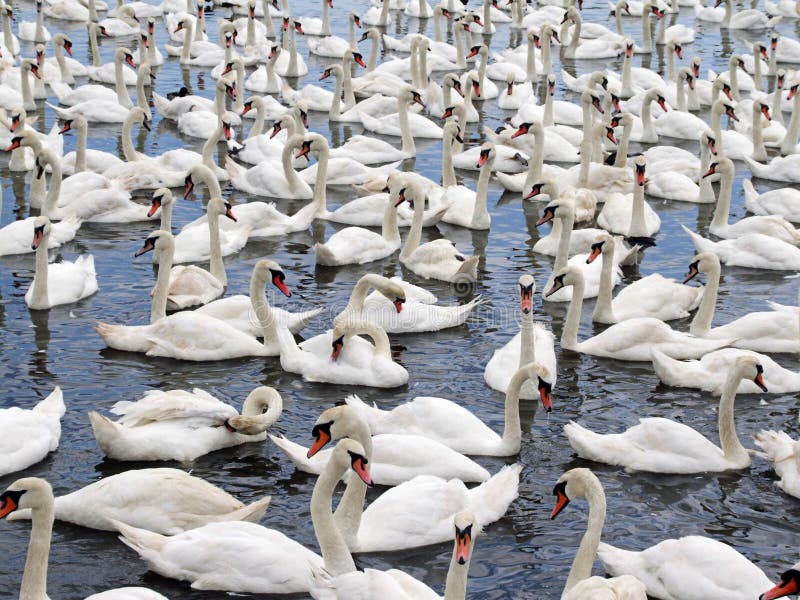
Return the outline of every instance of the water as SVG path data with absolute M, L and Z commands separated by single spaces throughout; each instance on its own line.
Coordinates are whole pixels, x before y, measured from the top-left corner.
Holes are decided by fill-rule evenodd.
M 661 386 L 648 364 L 623 363 L 559 351 L 559 382 L 554 394 L 555 410 L 549 417 L 522 404 L 523 444 L 519 458 L 477 460 L 492 472 L 517 460 L 524 465 L 518 501 L 477 540 L 467 595 L 472 598 L 558 598 L 587 521 L 586 503 L 576 502 L 551 523 L 552 486 L 563 471 L 576 466 L 591 466 L 604 484 L 609 508 L 603 539 L 630 549 L 642 549 L 669 537 L 700 533 L 730 543 L 773 577 L 796 561 L 798 501 L 777 489 L 769 464 L 757 458 L 749 471 L 720 475 L 666 476 L 639 474 L 577 460 L 561 430 L 573 418 L 599 432 L 621 431 L 646 415 L 677 419 L 716 439 L 716 401 L 707 394 Z M 149 258 L 132 259 L 153 223 L 83 226 L 75 240 L 54 252 L 67 260 L 89 251 L 95 258 L 101 293 L 78 304 L 42 312 L 28 312 L 22 298 L 33 277 L 33 255 L 0 258 L 0 405 L 29 407 L 60 384 L 67 404 L 60 449 L 29 470 L 0 478 L 0 490 L 22 475 L 46 477 L 60 495 L 126 469 L 153 465 L 106 461 L 94 441 L 86 414 L 90 410 L 106 411 L 118 400 L 137 400 L 146 390 L 200 387 L 238 406 L 253 387 L 271 384 L 284 396 L 285 412 L 272 431 L 307 445 L 316 415 L 354 390 L 345 387 L 303 383 L 299 376 L 283 373 L 276 358 L 193 364 L 110 351 L 92 329 L 93 320 L 133 324 L 146 322 L 154 273 Z M 396 358 L 411 372 L 409 386 L 394 390 L 357 389 L 362 398 L 388 408 L 419 395 L 443 396 L 464 404 L 499 431 L 502 427 L 503 395 L 485 387 L 482 371 L 493 351 L 518 331 L 517 278 L 524 272 L 532 273 L 542 288 L 553 261 L 530 250 L 540 235 L 534 226 L 543 206 L 506 193 L 493 182 L 490 188 L 491 232 L 474 232 L 443 225 L 439 229 L 464 251 L 482 254 L 476 290 L 461 294 L 445 283 L 423 282 L 445 304 L 466 301 L 480 293 L 487 301 L 464 326 L 434 335 L 392 335 Z M 323 332 L 346 301 L 353 283 L 364 273 L 401 274 L 417 284 L 419 278 L 399 267 L 396 257 L 366 267 L 316 268 L 311 247 L 341 226 L 317 223 L 308 231 L 273 240 L 249 243 L 241 253 L 226 259 L 230 294 L 247 293 L 251 267 L 264 256 L 281 263 L 294 296 L 277 304 L 297 311 L 320 305 L 331 308 L 304 332 L 307 337 Z M 274 499 L 262 523 L 315 548 L 308 506 L 314 479 L 297 471 L 271 443 L 242 446 L 202 457 L 186 468 L 248 503 L 269 493 Z M 221 599 L 222 592 L 195 592 L 185 584 L 155 576 L 114 534 L 55 523 L 49 575 L 51 598 L 77 598 L 122 585 L 146 585 L 173 599 Z M 695 252 L 680 223 L 706 235 L 713 207 L 650 200 L 663 220 L 657 243 L 639 268 L 624 271 L 627 283 L 652 272 L 681 278 Z M 784 274 L 725 267 L 715 323 L 726 322 L 749 311 L 764 309 L 766 299 L 794 305 L 798 282 Z M 739 396 L 737 429 L 746 445 L 761 428 L 778 428 L 799 435 L 794 396 Z M 359 567 L 401 568 L 442 592 L 451 550 L 450 543 L 405 552 L 357 557 Z M 731 51 L 745 52 L 743 35 L 756 40 L 758 32 L 729 32 L 695 21 L 691 9 L 682 8 L 677 21 L 697 28 L 697 42 L 684 46 L 685 63 L 699 53 L 704 69 L 724 70 Z M 17 594 L 30 530 L 28 523 L 1 523 L 0 536 L 5 553 L 0 575 L 2 597 Z M 205 68 L 183 73 L 175 58 L 158 70 L 157 91 L 167 93 L 187 82 L 197 91 L 211 98 L 214 82 Z M 173 124 L 155 113 L 154 133 L 136 137 L 139 150 L 153 155 L 181 145 L 199 151 L 202 141 L 181 138 Z M 0 157 L 4 202 L 1 223 L 28 216 L 25 177 L 7 170 L 7 156 Z M 403 167 L 436 178 L 440 169 L 439 144 L 421 141 L 418 158 Z M 491 100 L 479 107 L 482 121 L 467 127 L 470 144 L 480 142 L 483 125 L 495 129 L 507 116 Z M 328 134 L 338 143 L 361 130 L 352 124 L 328 126 L 327 115 L 311 113 L 311 129 Z M 77 24 L 49 21 L 49 30 L 70 32 L 77 57 L 88 63 L 85 28 Z M 91 126 L 89 147 L 118 152 L 117 126 Z M 536 315 L 560 335 L 566 306 L 536 300 Z M 202 193 L 177 204 L 174 218 L 177 228 L 203 213 Z M 584 7 L 583 19 L 613 26 L 604 2 Z M 390 27 L 392 34 L 432 30 L 432 24 L 404 18 Z M 740 182 L 747 168 L 739 163 L 731 220 L 745 216 Z M 104 62 L 110 61 L 116 44 L 136 44 L 135 39 L 103 39 L 100 43 Z M 311 56 L 305 83 L 315 82 L 329 60 Z M 593 300 L 585 304 L 580 339 L 602 330 L 590 322 Z M 346 5 L 332 10 L 334 33 L 346 35 Z M 491 48 L 499 50 L 509 46 L 509 27 L 499 24 Z M 619 70 L 621 60 L 577 64 L 578 74 L 607 66 Z M 49 131 L 54 115 L 38 100 L 39 127 Z M 33 3 L 13 4 L 18 19 L 33 20 Z M 318 14 L 318 2 L 297 2 L 295 14 Z M 648 65 L 663 72 L 666 63 L 660 46 Z M 352 194 L 346 190 L 328 191 L 332 207 Z M 780 34 L 797 37 L 797 22 L 783 21 Z M 781 356 L 777 360 L 786 368 L 800 369 L 797 357 Z M 209 33 L 227 9 L 209 11 Z M 305 202 L 278 201 L 280 210 L 293 212 Z M 474 189 L 478 172 L 458 173 Z M 160 20 L 156 31 L 161 48 L 168 37 Z M 245 195 L 225 189 L 235 204 L 247 201 Z M 634 34 L 640 20 L 626 18 L 626 30 Z M 74 148 L 75 136 L 68 135 L 64 152 Z M 33 56 L 31 44 L 23 44 L 23 55 Z M 559 87 L 558 97 L 576 98 Z M 689 321 L 672 324 L 685 331 Z M 137 193 L 144 206 L 148 194 Z M 695 151 L 696 143 L 679 144 Z

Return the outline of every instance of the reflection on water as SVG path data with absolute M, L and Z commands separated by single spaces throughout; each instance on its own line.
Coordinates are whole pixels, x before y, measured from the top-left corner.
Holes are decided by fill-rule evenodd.
M 100 292 L 77 305 L 46 311 L 27 311 L 23 297 L 33 276 L 33 255 L 0 258 L 0 405 L 31 407 L 57 384 L 63 388 L 67 405 L 60 450 L 23 474 L 49 478 L 59 495 L 125 469 L 149 466 L 106 461 L 98 450 L 85 414 L 90 410 L 107 411 L 116 401 L 138 399 L 147 389 L 200 387 L 238 406 L 253 386 L 272 385 L 282 393 L 286 411 L 273 430 L 305 444 L 310 438 L 310 426 L 320 412 L 353 391 L 385 408 L 419 395 L 443 396 L 465 404 L 497 430 L 502 430 L 503 396 L 485 387 L 482 371 L 492 352 L 518 330 L 516 287 L 520 273 L 531 272 L 541 288 L 549 275 L 552 258 L 532 253 L 532 245 L 550 230 L 534 227 L 544 203 L 522 201 L 492 182 L 489 194 L 492 231 L 476 232 L 445 225 L 424 231 L 423 241 L 446 236 L 466 252 L 482 254 L 477 285 L 463 292 L 441 282 L 423 283 L 445 303 L 468 302 L 480 293 L 485 301 L 465 325 L 434 335 L 391 335 L 393 354 L 412 374 L 407 388 L 376 390 L 303 383 L 297 376 L 283 373 L 276 358 L 258 358 L 197 365 L 107 350 L 91 327 L 95 320 L 134 324 L 146 322 L 154 273 L 150 260 L 132 260 L 143 239 L 158 223 L 82 226 L 76 241 L 64 245 L 53 256 L 69 260 L 86 251 L 95 256 Z M 642 548 L 667 537 L 703 533 L 732 543 L 772 575 L 795 562 L 798 502 L 776 489 L 768 465 L 757 459 L 749 472 L 719 476 L 661 476 L 633 474 L 575 459 L 561 429 L 572 418 L 597 431 L 618 431 L 635 423 L 638 416 L 664 416 L 682 421 L 716 439 L 716 403 L 710 396 L 660 385 L 648 364 L 625 364 L 561 351 L 554 413 L 545 415 L 524 402 L 521 409 L 524 437 L 521 455 L 516 459 L 477 459 L 492 472 L 517 459 L 524 467 L 519 496 L 504 519 L 490 527 L 478 541 L 470 575 L 469 598 L 558 598 L 587 519 L 580 508 L 551 523 L 552 484 L 567 467 L 592 466 L 606 487 L 609 511 L 603 538 L 631 548 Z M 275 304 L 297 311 L 321 305 L 330 309 L 303 334 L 306 338 L 325 331 L 335 311 L 345 306 L 353 282 L 367 271 L 418 279 L 398 265 L 396 256 L 371 265 L 335 269 L 315 267 L 312 246 L 343 226 L 316 222 L 307 232 L 249 243 L 239 255 L 225 258 L 230 294 L 247 293 L 252 266 L 265 255 L 281 262 L 294 295 Z M 263 522 L 314 548 L 308 505 L 314 479 L 297 471 L 271 444 L 252 444 L 201 457 L 186 468 L 248 502 L 270 493 L 274 498 Z M 110 587 L 142 583 L 174 599 L 217 600 L 221 594 L 191 591 L 188 586 L 147 573 L 144 564 L 113 535 L 58 523 L 55 527 L 48 589 L 52 598 L 81 598 Z M 654 272 L 681 278 L 694 252 L 681 223 L 706 235 L 713 207 L 651 200 L 664 222 L 657 246 L 648 250 L 641 265 L 623 270 L 626 282 Z M 716 315 L 718 324 L 764 306 L 766 298 L 793 305 L 798 282 L 781 274 L 725 268 Z M 724 70 L 731 51 L 747 52 L 742 40 L 758 38 L 753 32 L 730 33 L 710 24 L 695 24 L 690 8 L 669 20 L 697 28 L 698 42 L 684 45 L 684 63 L 700 54 L 705 69 Z M 356 558 L 359 567 L 401 568 L 442 591 L 450 556 L 450 544 L 425 549 Z M 795 397 L 738 398 L 738 428 L 743 441 L 762 428 L 782 428 L 798 436 Z M 2 522 L 0 538 L 6 551 L 0 579 L 1 590 L 18 590 L 29 532 L 28 524 Z M 164 93 L 184 87 L 210 97 L 215 83 L 206 69 L 182 69 L 174 57 L 158 70 L 157 91 Z M 157 155 L 177 146 L 200 151 L 202 140 L 180 138 L 175 124 L 156 117 L 153 132 L 139 130 L 133 140 L 138 151 Z M 4 200 L 1 224 L 28 216 L 25 173 L 7 171 L 5 155 L 0 160 Z M 417 158 L 404 161 L 402 169 L 439 179 L 440 144 L 420 139 Z M 478 144 L 509 116 L 492 101 L 477 104 L 482 121 L 469 126 L 466 139 Z M 311 129 L 327 133 L 336 146 L 362 130 L 354 124 L 328 124 L 327 115 L 311 113 Z M 173 218 L 177 228 L 201 215 L 209 194 L 203 190 L 176 204 Z M 121 153 L 117 126 L 91 126 L 89 147 Z M 83 24 L 47 22 L 51 32 L 60 29 L 71 33 L 76 58 L 89 62 Z M 566 306 L 537 302 L 537 316 L 560 335 Z M 493 51 L 525 43 L 524 35 L 501 24 L 491 40 Z M 399 18 L 388 28 L 394 35 L 433 30 L 430 21 Z M 603 67 L 621 70 L 621 59 L 562 65 L 572 75 Z M 614 27 L 604 2 L 584 7 L 583 19 Z M 637 55 L 638 65 L 665 72 L 664 48 L 657 45 L 653 56 Z M 331 60 L 308 57 L 310 72 L 299 84 L 333 85 L 315 80 Z M 731 218 L 744 216 L 740 182 L 748 172 L 739 164 Z M 586 301 L 580 336 L 588 336 L 605 328 L 589 323 L 594 301 Z M 330 188 L 327 195 L 332 208 L 354 195 L 348 188 Z M 133 40 L 101 39 L 102 60 L 110 61 L 115 47 Z M 53 114 L 37 102 L 38 127 L 45 132 L 53 125 Z M 318 1 L 295 0 L 295 14 L 318 12 Z M 331 11 L 335 32 L 346 31 L 346 10 Z M 292 213 L 307 202 L 278 200 L 278 209 Z M 797 38 L 798 21 L 781 23 L 781 34 Z M 458 178 L 474 189 L 478 172 L 458 171 Z M 211 33 L 227 8 L 207 12 Z M 19 20 L 32 19 L 32 3 L 27 2 L 18 10 Z M 781 356 L 777 360 L 787 368 L 800 369 L 797 358 Z M 235 204 L 249 200 L 244 194 L 226 189 Z M 641 20 L 625 18 L 625 26 L 633 35 Z M 159 22 L 156 35 L 162 48 L 167 35 Z M 65 138 L 65 151 L 75 149 L 75 134 Z M 679 146 L 696 152 L 697 142 L 678 142 Z M 560 88 L 558 95 L 576 101 L 576 95 Z M 0 478 L 0 490 L 18 476 Z M 32 56 L 31 44 L 22 44 L 25 56 Z M 226 149 L 220 144 L 218 159 L 223 164 Z M 146 208 L 147 193 L 135 194 Z M 447 22 L 447 40 L 452 40 L 452 23 Z M 760 190 L 776 186 L 758 181 Z M 370 500 L 383 491 L 370 490 Z M 674 326 L 688 329 L 688 320 Z

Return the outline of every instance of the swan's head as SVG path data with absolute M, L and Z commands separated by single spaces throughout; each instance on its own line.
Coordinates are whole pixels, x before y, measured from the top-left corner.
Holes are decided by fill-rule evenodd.
M 50 234 L 52 225 L 50 219 L 46 216 L 43 215 L 36 218 L 34 222 L 32 243 L 31 247 L 34 251 L 40 246 L 42 242 L 48 238 Z
M 442 84 L 444 88 L 444 86 L 450 86 L 457 93 L 462 97 L 464 97 L 463 89 L 460 81 L 457 75 L 453 73 L 449 73 L 444 76 Z
M 328 78 L 332 76 L 338 79 L 342 77 L 344 73 L 343 69 L 339 64 L 334 64 L 324 70 L 320 76 L 319 80 L 321 81 Z
M 397 313 L 401 312 L 406 301 L 406 294 L 404 288 L 396 281 L 383 277 L 378 280 L 373 281 L 375 289 L 388 300 L 392 303 Z
M 764 393 L 769 391 L 763 379 L 763 367 L 756 356 L 744 355 L 736 358 L 735 363 L 733 367 L 742 379 L 747 379 L 752 380 Z
M 773 600 L 793 595 L 800 593 L 800 562 L 790 569 L 784 572 L 781 576 L 781 581 L 768 591 L 760 595 L 759 600 Z
M 281 266 L 276 262 L 269 259 L 263 259 L 256 263 L 253 273 L 253 278 L 258 278 L 258 280 L 265 282 L 269 281 L 287 297 L 291 297 L 292 293 L 285 283 L 286 278 Z
M 327 140 L 324 136 L 315 133 L 307 135 L 298 146 L 298 151 L 295 156 L 295 158 L 305 157 L 309 161 L 311 152 L 312 153 L 317 156 L 327 151 L 329 147 Z
M 200 162 L 191 167 L 188 171 L 184 181 L 184 187 L 183 198 L 187 199 L 195 186 L 195 179 L 205 180 L 207 183 L 214 175 L 210 168 Z
M 66 34 L 60 33 L 53 37 L 54 43 L 59 46 L 63 47 L 69 56 L 72 56 L 73 43 L 69 37 Z
M 309 124 L 308 119 L 308 106 L 306 100 L 302 100 L 296 103 L 292 111 L 296 119 L 297 119 L 307 128 Z
M 0 519 L 19 509 L 37 509 L 52 505 L 54 501 L 53 491 L 49 483 L 43 479 L 34 477 L 16 479 L 0 496 Z
M 255 107 L 257 109 L 263 105 L 263 101 L 261 97 L 257 96 L 252 96 L 243 103 L 243 108 L 240 114 L 243 117 Z
M 33 74 L 37 79 L 41 79 L 41 74 L 38 66 L 34 60 L 28 59 L 24 59 L 21 65 L 21 69 L 25 72 L 29 72 Z
M 573 205 L 567 197 L 559 198 L 554 182 L 547 181 L 534 183 L 530 192 L 526 195 L 524 199 L 530 199 L 541 194 L 546 194 L 553 198 L 557 198 L 547 205 L 543 211 L 542 215 L 537 221 L 535 225 L 537 227 L 550 221 L 555 218 L 565 218 L 574 213 Z
M 343 476 L 350 467 L 369 488 L 374 485 L 368 466 L 369 461 L 362 445 L 355 440 L 347 438 L 343 438 L 337 444 L 329 460 L 339 477 Z
M 682 59 L 682 46 L 680 42 L 676 40 L 672 39 L 668 41 L 668 49 L 673 52 L 674 52 L 676 56 L 680 59 Z
M 738 54 L 732 54 L 729 60 L 729 66 L 736 68 L 740 68 L 743 72 L 748 73 L 745 63 L 742 56 Z
M 679 80 L 686 81 L 690 89 L 695 89 L 695 79 L 691 68 L 687 67 L 682 67 L 678 72 Z
M 707 172 L 702 176 L 705 178 L 718 173 L 723 176 L 732 176 L 735 171 L 735 168 L 732 161 L 726 157 L 719 157 L 716 161 L 711 163 Z
M 495 148 L 494 144 L 487 142 L 482 145 L 479 154 L 479 158 L 476 167 L 479 169 L 485 166 L 483 165 L 488 165 L 490 169 L 494 162 L 496 154 Z
M 634 161 L 634 166 L 636 178 L 636 184 L 639 186 L 644 186 L 646 179 L 646 157 L 643 155 L 637 155 Z
M 123 61 L 128 64 L 131 68 L 135 69 L 137 65 L 136 64 L 133 58 L 133 54 L 129 49 L 124 47 L 119 47 L 115 52 L 115 61 Z
M 331 353 L 330 357 L 332 361 L 336 362 L 344 349 L 345 339 L 344 329 L 336 325 L 332 331 Z
M 789 94 L 788 95 L 788 99 L 792 99 L 798 94 L 798 90 L 800 87 L 800 80 L 795 80 L 795 81 L 790 88 Z
M 10 123 L 9 131 L 13 133 L 26 121 L 27 115 L 25 108 L 21 105 L 16 105 L 18 106 L 13 107 L 9 115 Z
M 443 139 L 449 139 L 451 144 L 455 142 L 463 143 L 463 138 L 461 134 L 461 130 L 457 122 L 453 120 L 449 120 L 442 126 L 443 132 Z
M 356 49 L 351 49 L 350 55 L 355 63 L 364 68 L 368 67 L 365 61 L 362 54 Z
M 582 497 L 586 497 L 588 493 L 596 492 L 603 493 L 602 486 L 596 476 L 588 468 L 575 468 L 564 473 L 557 482 L 553 490 L 553 494 L 556 498 L 554 508 L 551 514 L 551 519 L 555 519 L 560 513 L 571 501 Z
M 613 236 L 604 232 L 603 234 L 598 235 L 591 247 L 589 255 L 586 260 L 587 265 L 595 261 L 603 252 L 609 252 L 613 256 L 615 243 Z
M 232 101 L 236 101 L 237 93 L 236 86 L 235 82 L 230 79 L 221 76 L 216 85 L 216 90 L 227 95 Z
M 363 438 L 371 435 L 368 424 L 353 407 L 345 403 L 327 409 L 320 414 L 312 429 L 313 442 L 307 453 L 307 457 L 311 458 L 326 446 L 329 442 L 346 438 Z
M 543 407 L 548 413 L 552 411 L 552 376 L 548 369 L 539 363 L 532 362 L 520 367 L 514 374 L 512 381 L 517 390 L 528 380 L 537 382 L 537 387 Z M 512 384 L 508 384 L 510 390 Z
M 158 253 L 168 252 L 172 252 L 174 245 L 174 239 L 171 233 L 163 230 L 158 230 L 151 233 L 145 240 L 142 246 L 134 255 L 134 257 L 138 257 L 150 251 L 154 250 Z
M 118 9 L 117 14 L 117 18 L 121 19 L 130 20 L 138 23 L 139 21 L 138 17 L 135 14 L 133 7 L 126 5 L 124 5 Z
M 561 289 L 573 285 L 583 278 L 582 274 L 579 269 L 573 266 L 568 266 L 560 270 L 554 275 L 552 287 L 545 292 L 545 297 L 548 297 L 554 294 Z
M 700 78 L 700 67 L 702 60 L 699 56 L 692 57 L 691 64 L 692 72 L 696 80 Z
M 359 41 L 365 41 L 368 39 L 379 40 L 381 35 L 379 29 L 372 27 L 363 33 Z
M 647 101 L 655 101 L 662 110 L 666 112 L 668 111 L 668 107 L 666 103 L 666 99 L 663 91 L 658 88 L 653 88 L 648 92 L 647 97 L 650 99 Z
M 523 314 L 530 314 L 533 309 L 533 297 L 535 290 L 535 282 L 533 277 L 528 274 L 523 274 L 519 279 L 518 283 L 520 296 L 521 310 Z
M 26 128 L 18 132 L 15 136 L 11 138 L 11 144 L 6 149 L 6 151 L 12 151 L 22 146 L 31 147 L 36 147 L 41 145 L 38 139 L 37 134 L 34 130 Z
M 720 262 L 718 256 L 712 252 L 703 252 L 694 256 L 691 263 L 689 265 L 689 269 L 683 281 L 684 285 L 694 278 L 700 273 L 707 273 L 710 271 L 720 269 Z
M 155 20 L 152 16 L 147 19 L 147 27 L 148 25 L 147 31 L 149 35 L 154 35 L 155 31 Z
M 163 206 L 167 206 L 173 204 L 174 200 L 174 196 L 169 188 L 162 187 L 154 191 L 151 200 L 151 205 L 146 216 L 151 219 Z
M 767 121 L 771 121 L 772 117 L 770 111 L 770 104 L 761 99 L 753 100 L 754 113 L 757 112 L 761 114 Z M 755 119 L 756 124 L 759 119 Z
M 225 421 L 224 426 L 228 431 L 245 435 L 257 435 L 265 431 L 264 422 L 259 417 L 266 411 L 271 409 L 279 414 L 282 410 L 283 404 L 282 397 L 274 388 L 267 386 L 261 386 L 252 390 L 244 402 L 241 414 L 230 418 Z
M 227 141 L 231 140 L 233 136 L 232 124 L 235 120 L 235 116 L 231 111 L 226 111 L 220 118 L 218 127 L 220 128 L 222 134 Z
M 778 69 L 776 72 L 776 87 L 779 91 L 783 88 L 785 81 L 786 73 L 786 69 Z
M 754 53 L 756 53 L 765 61 L 769 61 L 769 56 L 767 47 L 763 42 L 758 42 L 753 45 Z
M 146 130 L 150 131 L 150 120 L 151 120 L 149 112 L 142 108 L 137 106 L 131 108 L 128 115 L 128 119 L 130 119 L 132 123 L 142 125 Z
M 457 564 L 463 566 L 467 566 L 470 560 L 475 539 L 480 532 L 480 528 L 473 513 L 466 511 L 455 514 L 454 520 L 455 540 L 454 553 Z
M 295 124 L 294 118 L 290 113 L 286 113 L 274 122 L 271 134 L 270 135 L 270 139 L 274 138 L 282 130 L 288 130 L 290 131 Z
M 600 96 L 591 90 L 587 88 L 582 94 L 581 98 L 583 103 L 590 105 L 596 109 L 600 114 L 604 113 L 601 101 Z
M 217 197 L 215 198 L 211 198 L 208 202 L 207 209 L 206 209 L 209 216 L 224 216 L 235 222 L 238 221 L 232 210 L 232 206 L 229 202 L 222 199 L 222 198 Z
M 717 155 L 716 142 L 716 137 L 714 133 L 711 129 L 707 129 L 701 134 L 700 141 L 701 146 L 707 146 L 711 153 L 715 156 Z

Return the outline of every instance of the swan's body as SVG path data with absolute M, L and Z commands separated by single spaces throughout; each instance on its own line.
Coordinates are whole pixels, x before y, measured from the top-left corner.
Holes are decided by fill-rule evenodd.
M 754 441 L 763 451 L 763 456 L 771 462 L 776 473 L 780 478 L 776 485 L 789 495 L 800 498 L 800 464 L 798 452 L 798 442 L 791 438 L 787 433 L 780 431 L 764 430 L 754 436 Z
M 57 387 L 49 395 L 30 410 L 14 407 L 0 409 L 0 431 L 2 443 L 2 452 L 0 462 L 0 476 L 19 471 L 39 462 L 58 447 L 61 435 L 61 420 L 66 410 L 61 389 Z

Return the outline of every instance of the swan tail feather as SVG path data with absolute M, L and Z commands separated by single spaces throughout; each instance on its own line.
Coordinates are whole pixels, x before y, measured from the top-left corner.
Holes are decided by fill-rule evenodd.
M 757 454 L 773 463 L 782 461 L 792 457 L 796 457 L 797 449 L 797 444 L 785 431 L 763 430 L 753 436 L 754 443 L 764 451 Z
M 758 193 L 754 187 L 751 179 L 744 179 L 742 183 L 745 196 L 746 203 L 750 203 L 754 201 L 758 198 Z
M 461 265 L 457 271 L 457 274 L 470 276 L 472 282 L 477 280 L 477 269 L 480 258 L 480 255 L 474 255 L 466 258 Z
M 314 474 L 318 474 L 321 472 L 312 462 L 307 456 L 307 449 L 291 441 L 284 436 L 280 437 L 269 435 L 272 442 L 281 449 L 300 471 Z
M 61 108 L 46 102 L 46 106 L 52 109 L 61 119 L 67 119 L 71 116 L 69 112 Z
M 300 313 L 294 313 L 289 321 L 288 326 L 289 330 L 294 334 L 296 334 L 303 330 L 312 320 L 323 312 L 324 308 L 317 308 Z
M 45 415 L 53 415 L 60 418 L 66 413 L 66 407 L 63 398 L 63 393 L 60 387 L 56 386 L 52 392 L 44 399 L 37 404 L 32 410 L 34 413 Z
M 133 352 L 146 352 L 150 349 L 151 345 L 147 338 L 146 332 L 150 326 L 132 326 L 114 325 L 97 321 L 95 324 L 95 330 L 103 339 L 111 349 Z
M 165 117 L 168 115 L 170 106 L 170 100 L 164 96 L 159 94 L 154 91 L 152 94 L 153 100 L 158 113 Z
M 316 257 L 316 261 L 318 264 L 334 266 L 339 264 L 336 256 L 325 244 L 315 243 L 314 248 Z
M 169 538 L 166 536 L 143 529 L 134 527 L 113 519 L 109 518 L 109 521 L 120 534 L 119 539 L 126 545 L 135 551 L 146 561 L 152 563 L 157 561 L 158 555 L 164 547 Z
M 107 417 L 95 411 L 90 411 L 88 415 L 94 436 L 100 448 L 106 456 L 113 458 L 113 441 L 118 435 L 121 426 Z
M 72 91 L 69 85 L 61 81 L 52 81 L 47 83 L 58 99 L 61 104 L 69 96 Z
M 354 407 L 359 414 L 362 415 L 369 424 L 371 429 L 376 429 L 374 425 L 383 421 L 386 411 L 380 409 L 376 406 L 371 406 L 363 401 L 358 395 L 353 394 L 346 397 L 344 401 L 349 406 Z
M 229 513 L 214 516 L 209 522 L 221 522 L 244 521 L 256 523 L 263 517 L 271 501 L 271 496 L 267 496 L 261 499 Z M 203 521 L 209 521 L 207 518 Z
M 683 229 L 690 237 L 698 253 L 705 252 L 711 252 L 716 253 L 717 243 L 702 237 L 702 236 L 692 231 L 684 225 L 680 225 Z
M 479 525 L 484 527 L 500 519 L 506 512 L 511 504 L 518 496 L 519 480 L 522 466 L 517 464 L 504 467 L 487 481 L 476 487 L 469 490 L 468 495 L 469 510 L 473 512 Z
M 656 348 L 651 348 L 651 357 L 654 370 L 656 374 L 662 383 L 675 387 L 685 387 L 685 377 L 687 370 L 691 370 L 698 363 L 692 362 L 685 362 L 674 359 Z M 680 376 L 676 375 L 680 372 Z
M 598 548 L 598 556 L 605 569 L 606 573 L 614 577 L 632 573 L 635 569 L 635 567 L 640 561 L 639 557 L 640 553 L 631 551 L 623 550 L 614 546 L 601 542 Z

